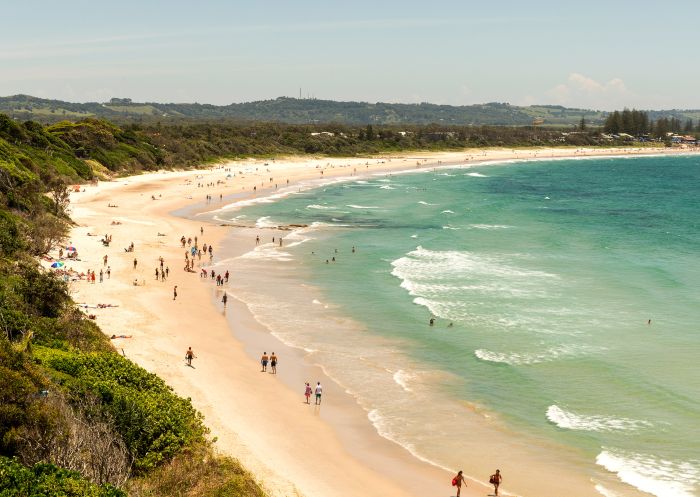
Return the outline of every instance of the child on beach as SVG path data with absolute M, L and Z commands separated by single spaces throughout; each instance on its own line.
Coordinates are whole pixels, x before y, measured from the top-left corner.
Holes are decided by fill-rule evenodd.
M 311 388 L 309 383 L 307 381 L 305 384 L 305 392 L 304 394 L 306 399 L 306 403 L 309 404 L 310 404 L 310 397 L 312 393 L 312 388 Z

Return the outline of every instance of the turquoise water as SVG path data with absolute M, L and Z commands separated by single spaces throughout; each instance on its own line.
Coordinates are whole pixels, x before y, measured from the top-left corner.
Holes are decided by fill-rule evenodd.
M 253 205 L 228 216 L 259 225 L 308 224 L 312 227 L 286 236 L 283 249 L 268 242 L 240 261 L 237 273 L 278 266 L 286 281 L 306 282 L 316 293 L 306 320 L 270 322 L 288 342 L 316 353 L 323 364 L 325 351 L 342 370 L 329 372 L 358 396 L 380 432 L 428 461 L 453 469 L 460 461 L 453 454 L 470 446 L 450 445 L 456 430 L 463 428 L 452 407 L 488 422 L 498 433 L 523 434 L 523 458 L 539 447 L 545 466 L 563 460 L 567 471 L 582 474 L 598 492 L 607 495 L 641 491 L 660 496 L 700 495 L 700 202 L 700 157 L 677 156 L 508 163 L 358 179 L 292 194 L 273 203 Z M 322 326 L 314 333 L 310 319 L 327 319 L 331 312 L 339 326 Z M 284 314 L 284 302 L 276 302 L 276 312 Z M 377 384 L 384 393 L 371 394 Z

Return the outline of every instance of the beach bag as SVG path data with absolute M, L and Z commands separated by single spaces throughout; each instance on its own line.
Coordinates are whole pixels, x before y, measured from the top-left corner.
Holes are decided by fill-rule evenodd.
M 452 480 L 452 486 L 457 486 L 457 477 L 455 476 Z
M 491 475 L 489 481 L 490 484 L 495 484 L 497 480 L 496 481 L 496 477 L 495 475 Z

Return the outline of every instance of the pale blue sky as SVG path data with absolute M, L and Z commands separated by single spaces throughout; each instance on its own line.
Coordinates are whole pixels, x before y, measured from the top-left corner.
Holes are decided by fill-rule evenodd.
M 592 108 L 700 108 L 700 0 L 656 2 L 618 0 L 560 1 L 541 0 L 463 1 L 319 1 L 125 0 L 106 2 L 95 0 L 3 1 L 0 37 L 0 96 L 23 93 L 72 101 L 104 101 L 114 96 L 146 101 L 224 104 L 300 94 L 327 99 L 396 102 L 429 102 L 459 105 L 495 101 L 517 104 L 543 103 Z

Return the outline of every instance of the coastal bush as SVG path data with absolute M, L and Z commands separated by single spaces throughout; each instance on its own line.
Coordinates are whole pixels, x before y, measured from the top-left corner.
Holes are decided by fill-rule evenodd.
M 27 497 L 128 497 L 125 492 L 110 485 L 96 485 L 81 477 L 79 473 L 60 468 L 52 464 L 40 463 L 28 468 L 15 460 L 0 455 L 0 497 L 12 497 L 16 496 Z
M 71 398 L 76 399 L 86 395 L 95 395 L 113 420 L 116 429 L 123 439 L 134 460 L 135 472 L 144 472 L 173 457 L 184 447 L 203 440 L 207 431 L 202 422 L 202 416 L 192 406 L 190 401 L 180 398 L 157 376 L 144 370 L 127 359 L 113 353 L 82 353 L 35 347 L 35 353 L 45 367 L 55 373 L 54 378 L 66 391 Z
M 0 211 L 0 257 L 6 257 L 11 256 L 24 248 L 24 243 L 19 224 L 19 219 L 8 212 L 4 211 Z

